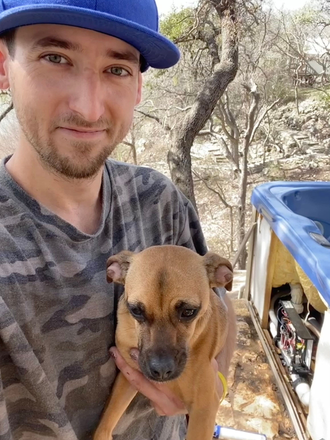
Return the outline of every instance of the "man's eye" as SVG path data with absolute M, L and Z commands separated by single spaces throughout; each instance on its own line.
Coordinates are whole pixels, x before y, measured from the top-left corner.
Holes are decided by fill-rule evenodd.
M 112 74 L 116 76 L 128 76 L 129 74 L 129 72 L 125 69 L 121 67 L 112 67 L 109 69 Z
M 51 55 L 46 55 L 44 58 L 48 61 L 55 64 L 66 64 L 68 63 L 66 59 L 62 56 L 55 54 L 49 54 Z

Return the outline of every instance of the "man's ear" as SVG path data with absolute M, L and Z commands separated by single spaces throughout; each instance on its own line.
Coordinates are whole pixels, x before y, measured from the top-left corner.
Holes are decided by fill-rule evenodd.
M 6 90 L 10 87 L 8 75 L 8 64 L 10 56 L 8 52 L 8 49 L 5 43 L 0 38 L 0 89 L 2 90 Z
M 123 251 L 111 257 L 107 260 L 107 272 L 106 270 L 107 280 L 109 283 L 114 282 L 121 284 L 125 284 L 125 279 L 134 253 L 129 251 Z
M 231 263 L 227 259 L 223 258 L 216 254 L 209 251 L 203 258 L 204 260 L 204 264 L 206 268 L 211 287 L 225 287 L 227 291 L 232 291 L 233 275 L 233 269 Z

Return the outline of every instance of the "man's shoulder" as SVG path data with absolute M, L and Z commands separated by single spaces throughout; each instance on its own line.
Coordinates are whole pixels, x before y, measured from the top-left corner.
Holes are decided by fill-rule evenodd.
M 145 190 L 150 187 L 161 187 L 171 192 L 180 194 L 177 188 L 170 179 L 169 177 L 151 167 L 139 165 L 130 164 L 110 159 L 105 163 L 112 181 L 117 185 L 121 186 L 122 188 L 134 186 L 139 192 Z
M 136 177 L 143 175 L 149 175 L 151 174 L 157 177 L 165 180 L 172 184 L 171 180 L 164 174 L 149 166 L 139 165 L 123 162 L 112 159 L 108 159 L 106 162 L 106 167 L 111 171 L 115 173 L 115 176 L 121 176 L 125 174 L 129 176 Z
M 186 208 L 189 202 L 173 183 L 170 179 L 160 172 L 150 167 L 134 165 L 110 160 L 105 163 L 108 171 L 113 193 L 118 199 L 118 203 L 122 205 L 127 204 L 141 210 L 148 209 L 158 206 L 163 209 L 167 208 L 176 212 L 180 212 Z

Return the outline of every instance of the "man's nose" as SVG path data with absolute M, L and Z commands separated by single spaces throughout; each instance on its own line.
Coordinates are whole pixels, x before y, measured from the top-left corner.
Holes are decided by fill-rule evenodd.
M 105 109 L 104 102 L 105 96 L 101 81 L 98 75 L 93 73 L 88 73 L 77 78 L 70 94 L 71 95 L 69 104 L 70 108 L 73 112 L 77 113 L 88 122 L 97 122 L 104 114 Z

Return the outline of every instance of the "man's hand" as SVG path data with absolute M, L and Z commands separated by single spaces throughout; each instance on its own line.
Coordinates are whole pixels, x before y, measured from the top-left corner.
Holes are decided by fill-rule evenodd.
M 183 402 L 175 396 L 165 383 L 158 383 L 149 381 L 141 372 L 136 369 L 131 368 L 125 361 L 116 348 L 112 347 L 110 351 L 115 360 L 116 364 L 119 369 L 134 388 L 142 394 L 149 398 L 158 414 L 164 416 L 162 415 L 170 416 L 182 414 L 186 414 L 187 412 Z M 214 370 L 218 395 L 221 397 L 223 392 L 223 387 L 221 382 L 217 375 L 218 367 L 217 361 L 214 359 L 212 363 Z M 138 354 L 138 350 L 132 350 L 132 359 L 137 360 Z
M 130 383 L 132 387 L 150 399 L 156 411 L 159 415 L 174 416 L 172 415 L 186 414 L 187 411 L 182 401 L 173 394 L 166 385 L 166 383 L 158 383 L 149 381 L 141 372 L 136 369 L 131 368 L 125 361 L 116 348 L 112 347 L 110 351 L 115 360 L 116 364 L 119 369 Z M 137 360 L 138 350 L 132 350 L 132 358 Z

